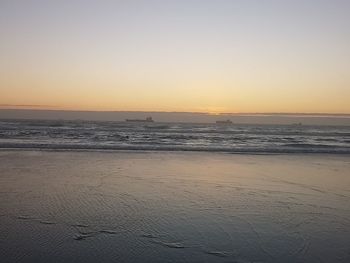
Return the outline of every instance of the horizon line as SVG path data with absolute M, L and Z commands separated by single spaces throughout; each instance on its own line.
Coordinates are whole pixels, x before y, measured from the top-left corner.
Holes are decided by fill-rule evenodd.
M 218 112 L 218 113 L 199 111 L 166 111 L 148 110 L 144 111 L 140 110 L 81 110 L 59 109 L 54 109 L 20 108 L 1 108 L 2 105 L 0 105 L 0 111 L 5 110 L 5 111 L 9 110 L 22 111 L 46 111 L 55 112 L 53 111 L 62 112 L 82 112 L 111 113 L 115 112 L 122 113 L 168 113 L 191 114 L 195 114 L 216 115 L 220 115 L 253 116 L 308 116 L 323 117 L 339 116 L 350 117 L 350 113 L 334 113 L 320 112 L 322 113 L 314 112 Z M 30 105 L 25 105 L 28 106 Z

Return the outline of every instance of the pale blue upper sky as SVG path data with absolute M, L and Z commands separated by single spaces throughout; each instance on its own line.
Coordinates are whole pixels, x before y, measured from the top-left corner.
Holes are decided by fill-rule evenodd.
M 164 110 L 226 112 L 335 112 L 350 113 L 350 30 L 350 0 L 296 0 L 290 1 L 278 0 L 210 0 L 146 0 L 132 1 L 80 0 L 39 1 L 29 0 L 0 0 L 0 90 L 2 94 L 0 104 L 35 104 L 67 109 Z

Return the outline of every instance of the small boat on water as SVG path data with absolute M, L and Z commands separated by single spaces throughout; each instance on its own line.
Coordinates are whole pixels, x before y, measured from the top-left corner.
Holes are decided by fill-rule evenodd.
M 148 123 L 153 122 L 155 121 L 151 118 L 153 117 L 148 117 L 145 119 L 127 119 L 124 121 L 129 122 L 146 122 Z
M 216 124 L 230 124 L 234 123 L 230 120 L 228 119 L 226 120 L 220 120 L 216 121 Z

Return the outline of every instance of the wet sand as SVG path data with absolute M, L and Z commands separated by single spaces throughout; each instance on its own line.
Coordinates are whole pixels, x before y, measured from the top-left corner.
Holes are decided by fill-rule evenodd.
M 242 155 L 211 153 L 81 152 L 0 151 L 0 262 L 169 262 L 350 262 L 350 157 L 346 155 Z

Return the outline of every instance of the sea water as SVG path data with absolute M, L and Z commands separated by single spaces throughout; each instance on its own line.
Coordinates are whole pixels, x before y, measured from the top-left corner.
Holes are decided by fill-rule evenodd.
M 269 125 L 209 124 L 174 123 L 139 123 L 117 122 L 102 122 L 47 120 L 1 120 L 0 125 L 0 148 L 30 149 L 99 150 L 154 150 L 177 151 L 227 152 L 238 153 L 327 153 L 350 154 L 350 126 L 317 126 L 295 125 Z

